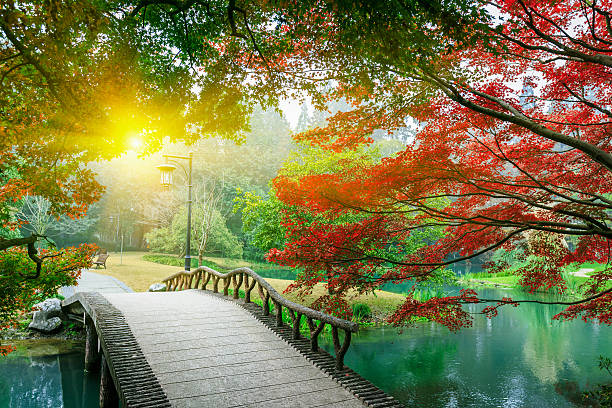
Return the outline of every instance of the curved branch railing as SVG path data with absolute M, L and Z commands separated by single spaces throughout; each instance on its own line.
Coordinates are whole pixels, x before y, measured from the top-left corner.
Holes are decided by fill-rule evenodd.
M 300 327 L 303 316 L 305 317 L 310 333 L 310 345 L 313 352 L 319 352 L 318 337 L 326 324 L 331 327 L 337 370 L 342 370 L 344 366 L 344 357 L 350 345 L 352 333 L 357 332 L 359 327 L 357 323 L 335 317 L 290 301 L 282 296 L 263 278 L 249 268 L 244 267 L 235 269 L 224 274 L 210 268 L 202 266 L 191 272 L 181 271 L 163 280 L 166 285 L 166 291 L 178 291 L 188 289 L 198 289 L 207 290 L 208 283 L 212 283 L 214 293 L 219 293 L 219 284 L 222 283 L 223 296 L 229 296 L 230 283 L 233 287 L 233 299 L 239 299 L 239 290 L 244 284 L 245 303 L 251 303 L 251 293 L 257 284 L 257 290 L 263 305 L 263 313 L 266 317 L 271 314 L 270 302 L 271 300 L 276 316 L 276 326 L 283 327 L 282 308 L 286 309 L 291 320 L 292 334 L 295 340 L 301 339 Z M 344 330 L 344 340 L 340 342 L 339 330 Z

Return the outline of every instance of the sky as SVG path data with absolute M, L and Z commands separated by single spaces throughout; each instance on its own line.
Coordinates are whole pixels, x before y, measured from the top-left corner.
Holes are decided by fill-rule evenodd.
M 292 130 L 296 130 L 298 119 L 300 114 L 301 106 L 299 101 L 295 100 L 285 100 L 280 103 L 280 108 L 283 112 L 284 117 L 289 123 L 292 129 Z M 312 112 L 312 107 L 308 103 L 308 109 L 311 114 Z

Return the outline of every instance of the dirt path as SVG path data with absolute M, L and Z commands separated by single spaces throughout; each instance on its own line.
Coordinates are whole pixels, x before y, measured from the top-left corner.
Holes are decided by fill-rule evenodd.
M 587 278 L 590 276 L 586 274 L 595 271 L 595 269 L 589 268 L 582 268 L 577 271 L 573 272 L 570 273 L 573 275 L 579 277 L 583 277 Z

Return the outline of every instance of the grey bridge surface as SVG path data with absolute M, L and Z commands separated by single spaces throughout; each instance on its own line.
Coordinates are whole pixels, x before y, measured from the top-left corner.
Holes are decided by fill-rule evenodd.
M 176 291 L 135 293 L 104 275 L 88 274 L 81 289 L 62 291 L 71 296 L 63 302 L 65 311 L 82 316 L 87 329 L 86 368 L 98 367 L 102 357 L 101 406 L 116 406 L 116 401 L 121 401 L 124 407 L 328 407 L 347 408 L 368 406 L 375 407 L 402 407 L 398 402 L 348 368 L 336 369 L 334 357 L 323 351 L 312 352 L 310 340 L 292 336 L 292 328 L 275 325 L 276 318 L 263 313 L 260 306 L 200 289 L 189 289 Z M 99 291 L 82 291 L 95 289 L 96 284 L 100 285 Z
M 177 292 L 121 294 L 105 294 L 106 298 L 123 313 L 130 328 L 172 406 L 181 407 L 236 407 L 241 406 L 264 407 L 364 407 L 358 399 L 308 361 L 303 356 L 245 310 L 233 302 L 196 290 Z

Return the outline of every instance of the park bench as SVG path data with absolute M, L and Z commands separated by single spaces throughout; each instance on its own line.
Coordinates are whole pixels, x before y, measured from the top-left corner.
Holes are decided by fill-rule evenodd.
M 109 256 L 109 254 L 107 253 L 103 253 L 99 254 L 97 259 L 92 263 L 97 266 L 96 267 L 98 270 L 100 266 L 104 266 L 105 270 L 106 268 L 106 262 Z

